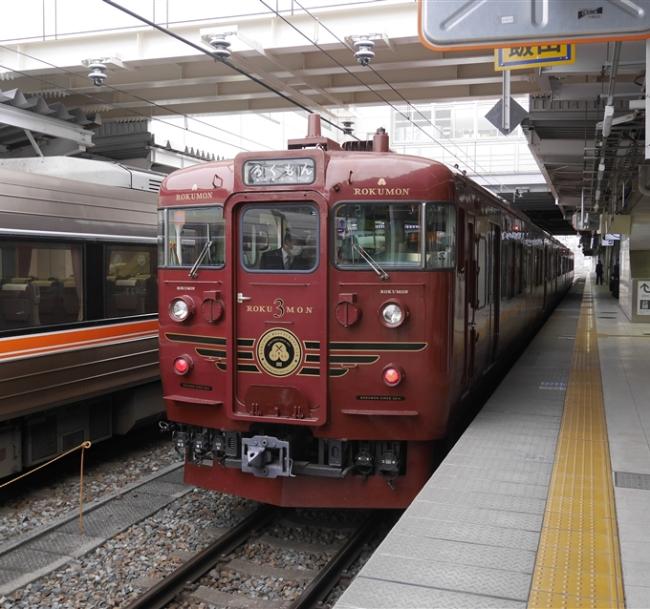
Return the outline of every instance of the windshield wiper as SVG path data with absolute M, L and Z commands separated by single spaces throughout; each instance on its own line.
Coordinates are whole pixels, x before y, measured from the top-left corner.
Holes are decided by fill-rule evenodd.
M 357 251 L 359 254 L 380 278 L 380 279 L 385 280 L 389 279 L 389 275 L 372 257 L 364 248 L 357 243 L 353 241 L 352 246 L 353 250 Z
M 213 240 L 208 240 L 194 263 L 189 272 L 188 275 L 190 278 L 194 279 L 198 273 L 198 268 L 201 264 L 206 256 L 209 250 L 213 243 Z

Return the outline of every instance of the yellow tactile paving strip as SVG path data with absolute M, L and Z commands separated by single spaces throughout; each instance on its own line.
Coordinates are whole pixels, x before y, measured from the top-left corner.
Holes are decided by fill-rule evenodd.
M 557 448 L 528 604 L 529 609 L 563 608 L 570 609 L 595 608 L 610 609 L 625 608 L 619 544 L 601 378 L 596 329 L 590 285 L 587 281 L 581 306 L 575 346 Z

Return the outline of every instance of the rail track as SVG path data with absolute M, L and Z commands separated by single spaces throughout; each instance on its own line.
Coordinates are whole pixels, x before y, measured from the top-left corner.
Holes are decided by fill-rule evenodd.
M 362 551 L 365 544 L 373 539 L 386 521 L 385 517 L 369 511 L 358 526 L 354 526 L 343 544 L 324 546 L 318 549 L 331 557 L 320 570 L 307 570 L 297 573 L 296 567 L 284 569 L 270 568 L 276 577 L 298 578 L 306 582 L 301 592 L 293 599 L 281 599 L 275 600 L 249 596 L 242 593 L 224 592 L 213 586 L 202 585 L 201 581 L 212 572 L 214 581 L 215 572 L 225 569 L 234 569 L 249 573 L 265 569 L 256 563 L 236 558 L 233 553 L 244 544 L 268 540 L 263 534 L 270 524 L 284 517 L 285 511 L 268 506 L 262 506 L 238 524 L 216 539 L 207 547 L 192 557 L 125 607 L 125 609 L 162 609 L 186 593 L 194 598 L 213 605 L 243 608 L 304 609 L 318 606 L 338 583 L 342 575 L 354 562 Z M 305 548 L 308 544 L 296 543 L 297 547 Z

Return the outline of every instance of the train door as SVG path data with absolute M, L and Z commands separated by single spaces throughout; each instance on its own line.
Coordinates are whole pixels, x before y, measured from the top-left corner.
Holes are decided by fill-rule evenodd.
M 465 300 L 465 376 L 468 383 L 474 375 L 475 363 L 476 343 L 478 338 L 475 321 L 476 307 L 476 290 L 477 284 L 476 261 L 475 232 L 474 216 L 466 215 L 467 220 L 465 236 L 466 283 Z
M 271 195 L 253 202 L 239 198 L 231 207 L 231 224 L 234 228 L 232 290 L 235 310 L 228 338 L 228 368 L 231 381 L 229 405 L 233 418 L 280 424 L 289 422 L 293 424 L 323 425 L 327 418 L 327 204 L 321 197 L 311 194 L 309 199 L 298 201 Z
M 499 226 L 492 224 L 490 231 L 490 238 L 491 252 L 490 261 L 491 267 L 490 271 L 491 281 L 491 290 L 492 312 L 491 326 L 492 330 L 491 351 L 492 360 L 496 359 L 499 339 L 500 301 L 501 300 L 500 289 L 501 277 L 500 279 L 501 263 L 501 231 Z

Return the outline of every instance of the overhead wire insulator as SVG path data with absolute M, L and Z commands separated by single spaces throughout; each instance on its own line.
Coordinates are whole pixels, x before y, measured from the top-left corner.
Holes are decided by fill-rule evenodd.
M 374 50 L 375 44 L 372 40 L 366 38 L 362 38 L 355 41 L 354 44 L 355 52 L 354 56 L 358 63 L 363 66 L 367 66 L 371 63 L 375 56 Z
M 231 44 L 226 38 L 224 34 L 217 34 L 210 36 L 208 43 L 214 50 L 214 56 L 222 61 L 229 59 L 232 53 L 230 48 Z
M 94 85 L 98 87 L 103 85 L 107 78 L 106 65 L 98 61 L 89 64 L 88 67 L 91 71 L 89 72 L 88 77 Z

